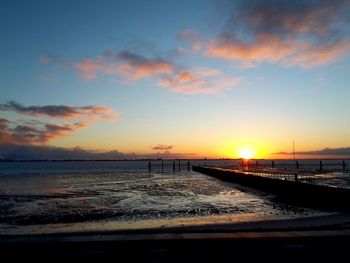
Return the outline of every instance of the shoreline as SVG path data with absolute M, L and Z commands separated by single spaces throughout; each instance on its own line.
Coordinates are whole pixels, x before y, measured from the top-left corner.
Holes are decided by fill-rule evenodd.
M 43 239 L 47 241 L 51 239 L 58 240 L 65 240 L 66 237 L 75 238 L 82 238 L 88 240 L 96 236 L 104 237 L 117 236 L 133 236 L 146 235 L 149 237 L 165 234 L 205 234 L 225 233 L 229 234 L 238 233 L 257 233 L 261 232 L 270 233 L 276 232 L 283 233 L 295 232 L 296 231 L 306 233 L 314 231 L 350 231 L 350 213 L 332 213 L 334 214 L 312 216 L 299 218 L 279 219 L 273 219 L 257 220 L 245 222 L 229 223 L 215 223 L 181 226 L 175 226 L 151 228 L 130 229 L 108 230 L 95 230 L 66 232 L 27 234 L 0 234 L 0 243 L 5 243 L 10 240 L 15 241 L 16 239 L 22 241 L 26 239 Z
M 33 262 L 142 262 L 168 262 L 172 263 L 217 262 L 281 262 L 291 263 L 300 262 L 333 262 L 334 259 L 348 257 L 348 245 L 350 241 L 350 214 L 340 213 L 330 215 L 296 219 L 255 221 L 247 223 L 206 225 L 160 229 L 153 229 L 134 231 L 114 231 L 56 234 L 47 234 L 23 236 L 6 236 L 0 235 L 0 252 L 4 258 L 10 258 L 14 261 Z

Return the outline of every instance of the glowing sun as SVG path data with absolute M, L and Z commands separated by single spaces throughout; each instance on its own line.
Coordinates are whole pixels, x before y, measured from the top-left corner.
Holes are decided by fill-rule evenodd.
M 237 153 L 240 158 L 246 159 L 250 159 L 254 157 L 255 155 L 255 151 L 252 147 L 248 146 L 243 146 L 245 147 L 239 147 L 241 148 L 237 149 Z

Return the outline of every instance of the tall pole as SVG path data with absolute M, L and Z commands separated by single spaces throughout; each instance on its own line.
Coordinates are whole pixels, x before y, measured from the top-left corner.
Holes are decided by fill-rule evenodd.
M 293 139 L 293 153 L 294 165 L 295 169 L 296 168 L 296 164 L 295 155 L 295 144 Z

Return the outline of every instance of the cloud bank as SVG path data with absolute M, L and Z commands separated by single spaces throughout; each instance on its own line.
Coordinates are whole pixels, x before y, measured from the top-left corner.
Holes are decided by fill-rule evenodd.
M 153 78 L 156 80 L 159 87 L 167 89 L 174 93 L 191 94 L 214 94 L 222 92 L 232 88 L 237 84 L 240 78 L 225 75 L 219 71 L 214 69 L 194 68 L 185 69 L 181 66 L 177 65 L 172 61 L 159 57 L 148 58 L 128 51 L 121 51 L 117 52 L 111 51 L 105 51 L 103 54 L 94 58 L 87 58 L 75 63 L 71 63 L 80 76 L 87 81 L 92 81 L 101 76 L 108 76 L 120 78 L 127 83 L 132 83 L 141 79 Z M 50 62 L 50 58 L 44 55 L 40 57 L 40 60 Z M 211 71 L 216 73 L 210 75 L 206 74 Z
M 87 150 L 80 147 L 70 148 L 55 147 L 44 145 L 20 145 L 7 143 L 0 146 L 0 160 L 71 160 L 113 160 L 136 159 L 156 159 L 160 158 L 167 159 L 189 159 L 198 158 L 197 154 L 187 153 L 172 153 L 168 151 L 149 154 L 124 153 L 117 150 L 109 151 L 106 152 L 92 151 Z
M 101 106 L 92 106 L 78 107 L 63 105 L 57 105 L 35 106 L 24 106 L 21 104 L 14 101 L 10 101 L 0 105 L 0 111 L 13 111 L 18 113 L 35 117 L 43 117 L 43 116 L 66 119 L 70 119 L 80 117 L 86 117 L 90 119 L 107 119 L 112 120 L 117 118 L 117 113 L 111 109 Z
M 158 144 L 157 146 L 153 146 L 152 149 L 155 150 L 169 150 L 175 147 L 171 145 L 166 145 Z
M 297 155 L 301 155 L 318 156 L 335 156 L 333 157 L 342 156 L 349 156 L 350 158 L 350 147 L 343 147 L 341 148 L 325 148 L 321 150 L 308 151 L 304 151 L 296 152 Z M 273 154 L 286 155 L 291 155 L 294 153 L 290 152 L 278 152 Z
M 91 122 L 102 119 L 111 121 L 117 119 L 118 113 L 111 109 L 101 106 L 92 106 L 78 107 L 63 105 L 29 106 L 24 106 L 19 103 L 12 101 L 0 105 L 0 111 L 10 111 L 37 118 L 29 121 L 10 121 L 4 118 L 0 118 L 0 144 L 10 143 L 19 144 L 46 144 L 56 138 L 73 134 L 75 131 L 89 126 Z M 37 119 L 41 117 L 49 117 L 50 121 L 42 121 Z
M 204 39 L 192 30 L 186 29 L 180 33 L 181 37 L 191 41 L 193 50 L 201 50 L 206 56 L 225 59 L 236 62 L 243 66 L 254 66 L 264 62 L 281 64 L 285 66 L 298 66 L 304 68 L 309 68 L 331 63 L 349 54 L 350 50 L 350 2 L 343 0 L 321 0 L 305 1 L 283 0 L 262 0 L 227 2 L 227 9 L 231 11 L 218 35 Z

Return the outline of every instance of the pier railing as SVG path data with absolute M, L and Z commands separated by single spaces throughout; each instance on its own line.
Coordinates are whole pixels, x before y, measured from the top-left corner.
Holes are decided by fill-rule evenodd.
M 297 182 L 290 180 L 293 178 L 293 174 L 287 173 L 288 174 L 282 173 L 268 174 L 262 173 L 260 176 L 250 171 L 236 170 L 224 168 L 219 168 L 200 166 L 194 166 L 193 170 L 222 180 L 239 184 L 267 192 L 279 196 L 283 200 L 289 203 L 305 206 L 333 210 L 343 210 L 350 211 L 350 205 L 348 201 L 350 197 L 350 189 L 346 187 L 334 187 L 331 185 Z M 267 178 L 274 175 L 276 179 Z M 286 180 L 279 180 L 283 177 Z
M 274 177 L 289 180 L 293 179 L 294 174 L 300 175 L 300 178 L 311 180 L 316 174 L 323 174 L 333 172 L 338 172 L 350 174 L 350 160 L 295 160 L 297 161 L 289 160 L 250 160 L 228 159 L 198 159 L 194 160 L 178 159 L 163 159 L 158 160 L 151 160 L 147 161 L 147 169 L 150 171 L 190 171 L 193 164 L 197 166 L 218 167 L 232 169 L 236 169 L 249 171 L 253 171 L 262 176 Z

